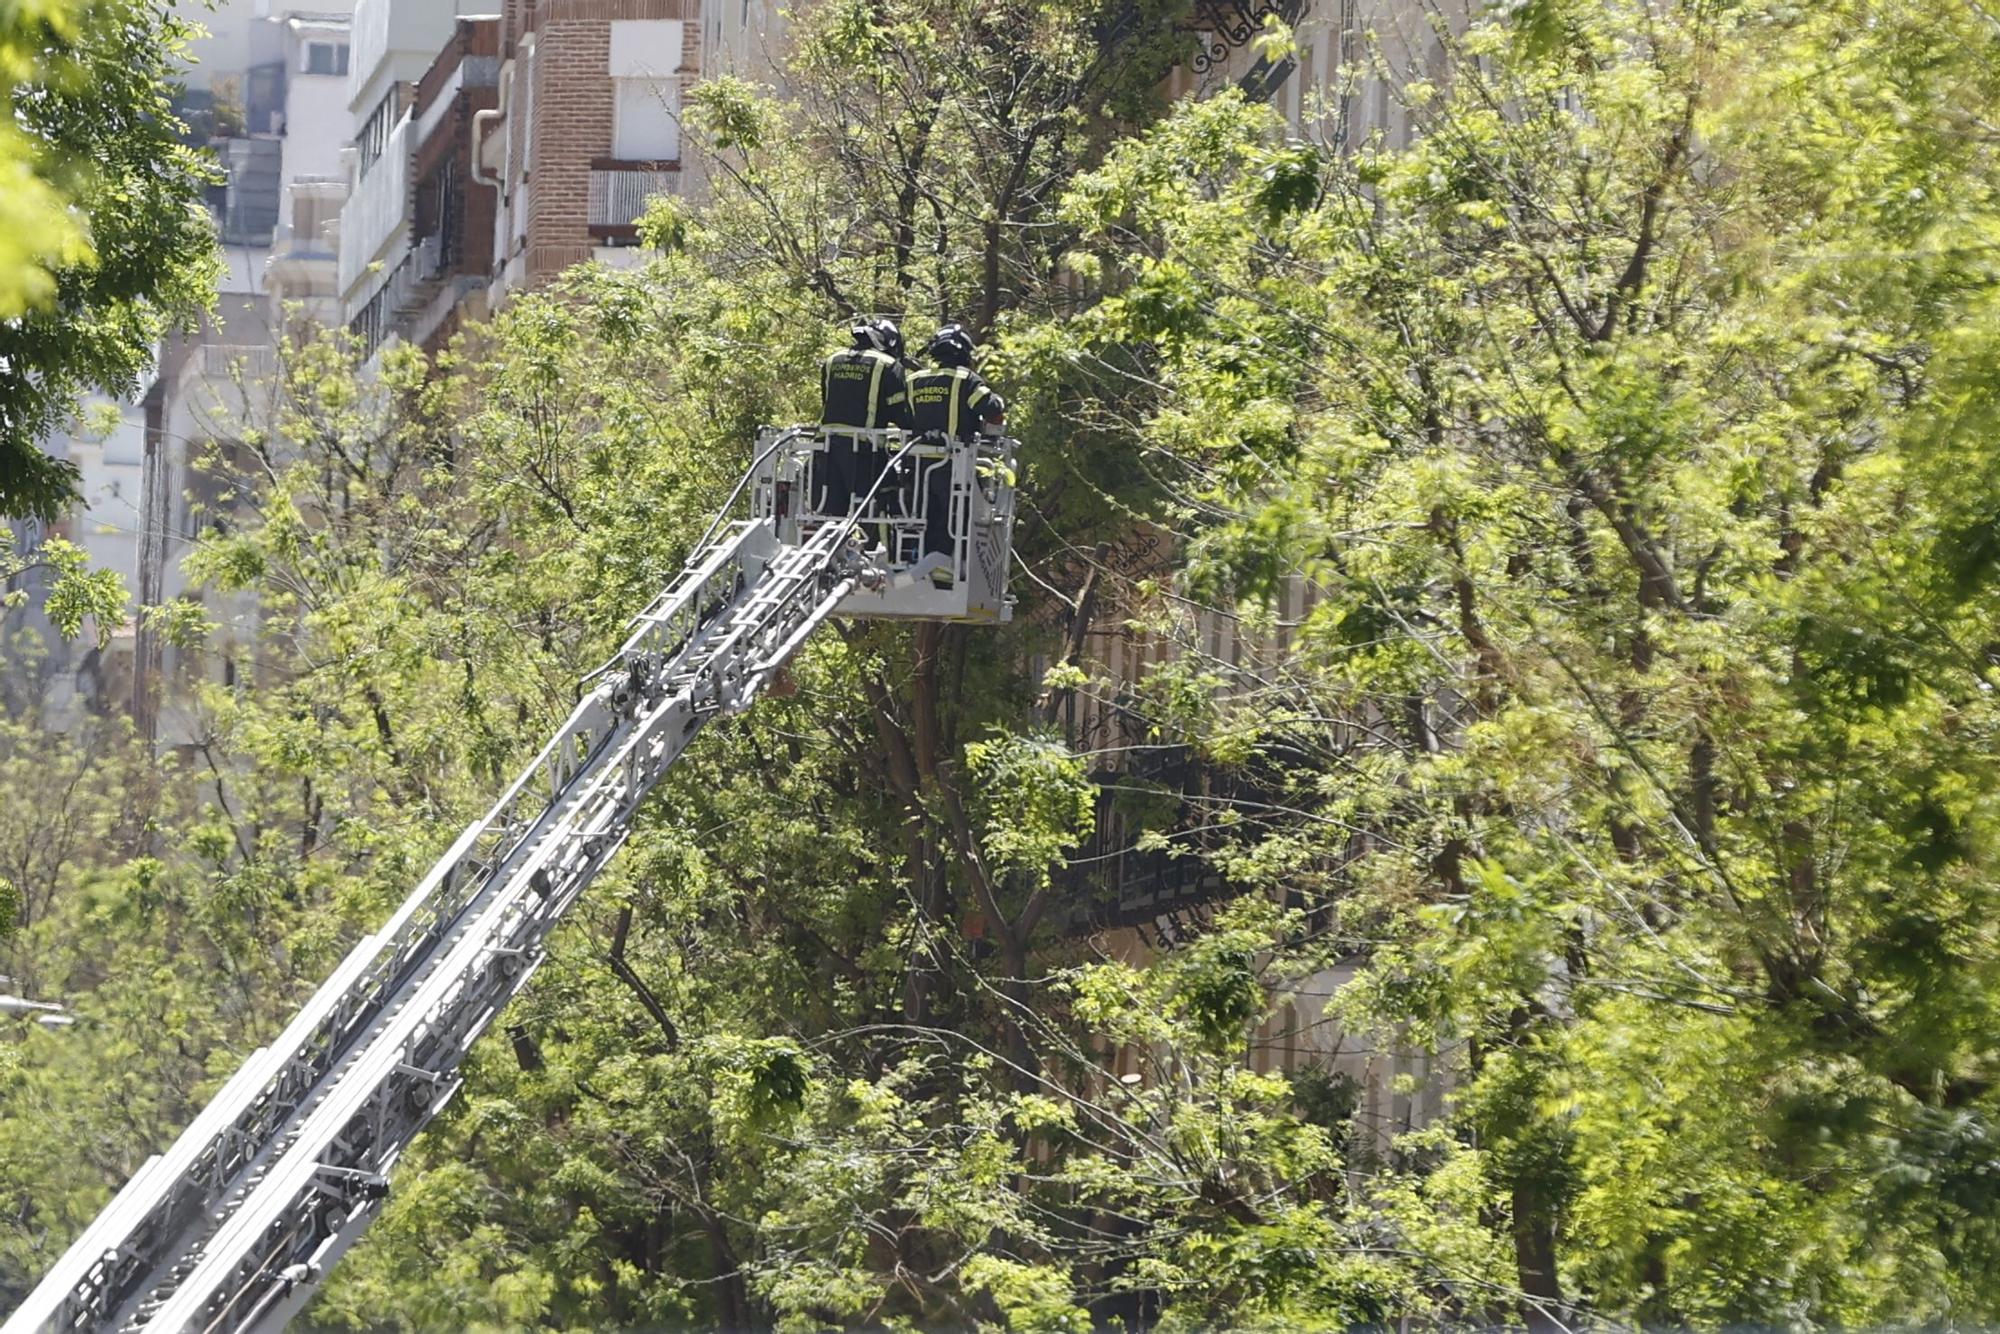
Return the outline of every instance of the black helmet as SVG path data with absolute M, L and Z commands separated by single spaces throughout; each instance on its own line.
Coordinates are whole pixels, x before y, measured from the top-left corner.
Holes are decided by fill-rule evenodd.
M 856 320 L 850 330 L 856 347 L 871 348 L 888 354 L 900 360 L 904 350 L 904 340 L 896 324 L 887 318 L 863 317 Z
M 946 324 L 936 332 L 927 345 L 926 354 L 941 367 L 970 367 L 974 358 L 976 349 L 972 340 L 959 324 Z

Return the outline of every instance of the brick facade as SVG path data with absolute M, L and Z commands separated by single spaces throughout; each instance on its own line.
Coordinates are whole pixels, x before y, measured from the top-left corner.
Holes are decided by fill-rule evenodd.
M 497 201 L 494 189 L 471 180 L 473 115 L 498 105 L 494 69 L 499 54 L 500 25 L 497 19 L 459 19 L 452 46 L 441 54 L 417 85 L 413 115 L 421 122 L 437 100 L 449 92 L 453 103 L 435 129 L 414 151 L 414 234 L 420 237 L 434 234 L 449 220 L 455 234 L 452 273 L 485 276 L 493 264 L 493 230 Z M 454 89 L 452 72 L 462 71 Z
M 517 81 L 524 77 L 531 87 L 515 89 L 509 115 L 527 114 L 526 132 L 515 126 L 507 178 L 516 183 L 511 207 L 526 210 L 524 234 L 508 238 L 509 251 L 498 258 L 501 268 L 518 253 L 523 259 L 519 280 L 531 286 L 546 281 L 570 266 L 590 259 L 601 240 L 592 238 L 589 213 L 592 167 L 611 157 L 614 135 L 615 84 L 609 74 L 611 25 L 614 20 L 682 20 L 682 100 L 699 80 L 701 29 L 698 0 L 508 0 L 500 49 L 516 56 Z M 532 37 L 532 58 L 519 60 Z

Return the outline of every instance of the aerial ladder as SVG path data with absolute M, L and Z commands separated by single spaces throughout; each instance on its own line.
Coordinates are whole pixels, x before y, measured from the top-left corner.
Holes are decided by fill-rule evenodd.
M 397 1159 L 458 1089 L 465 1055 L 542 963 L 551 931 L 624 842 L 640 803 L 710 720 L 746 709 L 811 633 L 836 616 L 986 622 L 1007 620 L 1015 448 L 1008 439 L 950 443 L 895 431 L 861 432 L 892 459 L 881 480 L 840 514 L 816 513 L 807 487 L 827 443 L 814 428 L 763 429 L 748 470 L 674 582 L 634 620 L 622 649 L 583 681 L 576 709 L 485 816 L 466 829 L 386 923 L 359 941 L 275 1041 L 252 1055 L 165 1152 L 148 1160 L 55 1264 L 0 1332 L 102 1330 L 218 1333 L 283 1328 L 379 1212 Z M 925 553 L 926 500 L 948 505 L 949 553 Z M 747 498 L 747 517 L 729 518 Z

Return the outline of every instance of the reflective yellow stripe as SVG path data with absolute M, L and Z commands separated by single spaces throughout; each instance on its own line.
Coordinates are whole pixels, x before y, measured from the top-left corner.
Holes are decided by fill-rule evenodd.
M 877 355 L 874 359 L 874 367 L 870 385 L 866 426 L 871 429 L 877 426 L 878 420 L 880 387 L 886 358 Z
M 959 387 L 970 372 L 966 367 L 953 368 L 951 373 L 952 385 L 948 393 L 949 404 L 948 413 L 948 434 L 954 441 L 959 438 L 960 394 Z

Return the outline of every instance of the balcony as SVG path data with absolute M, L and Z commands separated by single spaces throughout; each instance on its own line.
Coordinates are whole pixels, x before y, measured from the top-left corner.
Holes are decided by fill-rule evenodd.
M 633 161 L 599 158 L 590 163 L 587 215 L 589 234 L 593 241 L 615 244 L 636 242 L 636 224 L 652 196 L 682 194 L 680 162 L 676 161 Z
M 377 103 L 390 84 L 417 79 L 451 38 L 457 19 L 453 5 L 400 3 L 395 0 L 359 0 L 353 11 L 348 92 L 350 109 L 362 113 Z
M 360 340 L 365 353 L 371 355 L 389 335 L 397 335 L 418 342 L 443 319 L 435 308 L 442 292 L 451 295 L 446 307 L 473 290 L 478 281 L 454 279 L 441 236 L 433 235 L 416 240 L 405 252 L 373 296 L 350 321 L 350 328 Z
M 1243 777 L 1208 766 L 1184 746 L 1133 752 L 1120 770 L 1094 774 L 1100 785 L 1095 828 L 1062 875 L 1068 894 L 1068 931 L 1080 934 L 1112 927 L 1148 924 L 1244 893 L 1247 887 L 1231 880 L 1209 856 L 1247 836 L 1243 824 L 1219 824 L 1215 812 L 1240 796 L 1268 802 L 1273 795 L 1243 781 Z M 1148 833 L 1167 839 L 1156 846 L 1145 840 Z
M 409 215 L 411 163 L 409 149 L 411 123 L 407 112 L 389 133 L 381 153 L 362 176 L 340 214 L 339 291 L 349 295 L 364 278 L 369 265 L 380 259 L 394 259 L 385 254 L 397 232 L 405 226 Z
M 246 386 L 275 378 L 278 372 L 277 350 L 266 345 L 205 344 L 198 349 L 198 355 L 191 359 L 190 367 L 202 383 L 213 384 L 234 383 L 239 377 Z
M 285 185 L 279 225 L 274 240 L 274 259 L 331 260 L 336 257 L 327 231 L 336 225 L 346 197 L 345 178 L 300 176 Z
M 1247 44 L 1261 32 L 1267 18 L 1275 18 L 1289 25 L 1297 24 L 1306 6 L 1300 0 L 1196 0 L 1191 24 L 1197 31 L 1200 42 L 1191 64 L 1194 74 L 1203 75 L 1225 66 L 1233 53 Z

